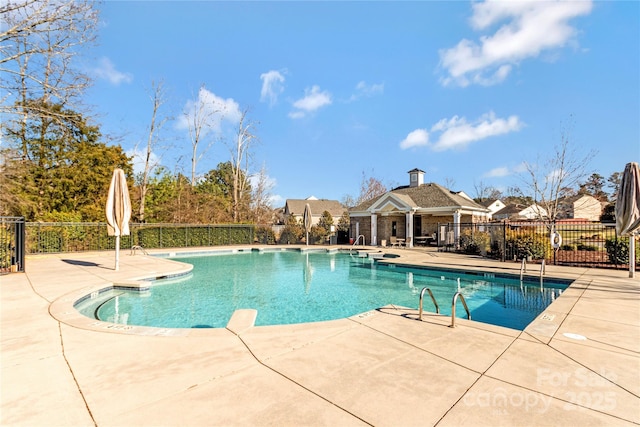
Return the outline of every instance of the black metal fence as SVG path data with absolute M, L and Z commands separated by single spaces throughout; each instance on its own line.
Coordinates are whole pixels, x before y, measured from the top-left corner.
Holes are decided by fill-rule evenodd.
M 616 235 L 615 223 L 583 222 L 555 222 L 526 221 L 506 222 L 486 223 L 438 224 L 436 242 L 440 250 L 487 256 L 505 261 L 526 259 L 533 262 L 542 260 L 557 265 L 582 266 L 616 268 L 629 268 L 629 238 Z M 560 241 L 552 242 L 551 235 L 556 231 L 561 237 Z M 636 265 L 640 259 L 640 254 L 637 254 Z
M 25 221 L 23 217 L 0 217 L 0 274 L 5 274 L 13 272 L 25 272 Z
M 255 226 L 250 224 L 211 225 L 183 224 L 130 224 L 130 235 L 120 237 L 120 249 L 128 249 L 137 246 L 147 249 L 210 246 L 254 243 Z M 106 223 L 31 223 L 26 223 L 26 253 L 33 254 L 90 251 L 111 250 L 115 249 L 115 238 L 108 235 Z

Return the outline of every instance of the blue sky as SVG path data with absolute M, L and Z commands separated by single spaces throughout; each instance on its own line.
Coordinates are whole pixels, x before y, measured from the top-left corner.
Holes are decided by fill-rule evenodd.
M 346 194 L 357 196 L 363 172 L 391 186 L 408 184 L 408 170 L 418 167 L 426 172 L 424 181 L 445 184 L 474 196 L 478 184 L 504 189 L 514 185 L 523 187 L 522 164 L 547 156 L 560 142 L 564 128 L 579 155 L 598 150 L 587 169 L 605 176 L 624 169 L 626 162 L 640 161 L 640 2 L 219 2 L 126 2 L 107 1 L 100 6 L 102 23 L 98 45 L 84 65 L 97 81 L 87 95 L 104 133 L 121 137 L 120 144 L 130 152 L 144 147 L 151 114 L 150 90 L 152 81 L 163 80 L 168 98 L 161 112 L 175 119 L 163 126 L 159 161 L 171 170 L 190 174 L 191 143 L 184 122 L 190 106 L 200 98 L 227 112 L 210 134 L 216 141 L 197 166 L 200 175 L 229 159 L 229 151 L 223 140 L 231 141 L 239 112 L 248 108 L 260 142 L 253 148 L 251 173 L 265 167 L 273 185 L 274 207 L 283 205 L 286 198 L 315 197 L 342 200 Z

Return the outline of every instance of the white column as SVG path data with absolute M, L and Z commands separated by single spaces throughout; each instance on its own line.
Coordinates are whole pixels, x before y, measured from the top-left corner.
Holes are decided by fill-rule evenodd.
M 407 221 L 406 227 L 407 231 L 406 232 L 406 236 L 407 238 L 411 238 L 411 242 L 410 242 L 408 247 L 413 247 L 414 244 L 413 239 L 413 218 L 414 216 L 413 211 L 409 211 L 406 215 L 406 223 Z
M 370 244 L 374 246 L 378 245 L 377 244 L 377 214 L 373 213 L 371 215 L 371 240 Z
M 455 211 L 453 216 L 454 222 L 454 238 L 457 246 L 458 242 L 459 244 L 460 231 L 460 227 L 461 215 L 460 211 Z
M 635 278 L 635 254 L 636 250 L 635 245 L 635 232 L 629 235 L 629 278 Z

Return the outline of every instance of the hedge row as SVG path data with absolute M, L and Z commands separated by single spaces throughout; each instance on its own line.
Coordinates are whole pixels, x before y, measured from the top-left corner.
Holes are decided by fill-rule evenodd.
M 134 246 L 140 246 L 146 249 L 188 247 L 229 245 L 240 244 L 250 244 L 254 242 L 255 225 L 162 225 L 132 224 L 130 236 L 121 236 L 120 243 L 120 249 L 128 249 Z M 50 253 L 109 250 L 115 249 L 115 237 L 108 236 L 106 224 L 102 223 L 92 224 L 62 223 L 27 223 L 26 232 L 26 251 L 31 254 L 40 253 Z

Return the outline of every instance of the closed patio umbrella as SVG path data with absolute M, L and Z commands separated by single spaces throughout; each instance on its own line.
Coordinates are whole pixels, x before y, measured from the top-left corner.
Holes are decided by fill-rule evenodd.
M 131 203 L 125 175 L 123 170 L 118 168 L 114 170 L 110 186 L 105 210 L 107 221 L 107 226 L 108 236 L 116 236 L 115 251 L 115 270 L 119 271 L 119 260 L 120 236 L 126 235 L 130 235 L 129 222 L 131 215 Z
M 640 169 L 638 163 L 632 162 L 626 165 L 622 177 L 616 201 L 615 209 L 616 223 L 616 230 L 619 235 L 629 235 L 629 278 L 635 278 L 635 235 L 640 227 Z
M 303 220 L 304 226 L 306 233 L 306 241 L 307 247 L 309 244 L 309 233 L 311 229 L 312 225 L 312 215 L 310 207 L 311 206 L 307 203 L 304 210 L 303 216 Z

